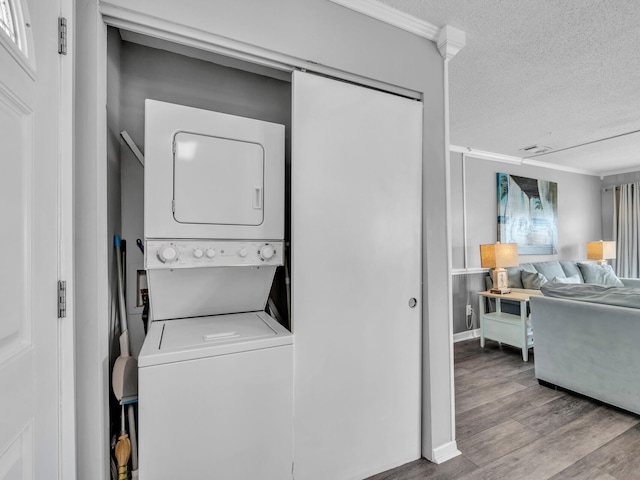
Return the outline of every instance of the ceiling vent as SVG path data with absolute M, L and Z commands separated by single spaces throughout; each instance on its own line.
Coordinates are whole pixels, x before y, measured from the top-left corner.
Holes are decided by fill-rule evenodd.
M 552 150 L 552 148 L 551 147 L 542 145 L 535 144 L 530 146 L 529 146 L 519 149 L 519 151 L 521 151 L 529 155 L 536 155 L 546 153 Z

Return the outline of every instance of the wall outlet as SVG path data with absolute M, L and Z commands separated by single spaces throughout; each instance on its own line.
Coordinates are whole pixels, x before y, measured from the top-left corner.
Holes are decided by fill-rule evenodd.
M 471 316 L 473 314 L 473 310 L 471 305 L 466 305 L 466 314 L 467 316 Z

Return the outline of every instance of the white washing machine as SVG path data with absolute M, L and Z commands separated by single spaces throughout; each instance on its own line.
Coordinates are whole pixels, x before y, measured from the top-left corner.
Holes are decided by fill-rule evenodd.
M 156 101 L 147 100 L 145 127 L 145 260 L 150 302 L 150 327 L 139 357 L 139 476 L 140 480 L 188 479 L 251 479 L 280 480 L 292 477 L 293 445 L 293 335 L 264 311 L 277 266 L 284 264 L 284 126 Z
M 292 478 L 293 347 L 291 334 L 264 312 L 255 312 L 152 322 L 139 359 L 140 423 L 139 471 L 141 480 L 188 479 L 223 479 L 228 480 L 269 479 L 278 480 Z

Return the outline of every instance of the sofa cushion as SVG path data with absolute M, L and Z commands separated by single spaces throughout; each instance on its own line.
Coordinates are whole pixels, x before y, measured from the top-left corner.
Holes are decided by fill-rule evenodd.
M 547 278 L 542 274 L 538 272 L 530 272 L 523 270 L 521 273 L 522 284 L 525 289 L 540 289 L 540 287 L 548 282 Z
M 611 305 L 640 309 L 640 288 L 631 288 L 615 286 L 609 286 L 593 284 L 556 284 L 549 282 L 541 287 L 541 291 L 545 297 L 550 297 L 559 298 Z
M 560 264 L 564 272 L 566 277 L 571 277 L 575 275 L 578 275 L 580 279 L 580 283 L 584 283 L 584 279 L 576 261 L 559 261 Z
M 569 277 L 554 277 L 551 281 L 552 283 L 571 284 L 582 284 L 583 282 L 581 275 L 577 274 L 574 275 Z
M 531 263 L 526 263 L 513 267 L 508 267 L 504 269 L 508 271 L 508 288 L 524 288 L 521 277 L 521 271 L 535 272 L 537 271 Z
M 533 264 L 536 271 L 540 273 L 546 277 L 546 279 L 551 279 L 555 277 L 566 277 L 565 273 L 559 262 L 560 261 L 547 261 L 545 262 L 537 262 Z
M 579 262 L 578 265 L 582 273 L 585 283 L 592 284 L 618 286 L 624 286 L 623 282 L 616 276 L 611 266 L 609 265 L 601 265 L 590 263 L 583 263 Z

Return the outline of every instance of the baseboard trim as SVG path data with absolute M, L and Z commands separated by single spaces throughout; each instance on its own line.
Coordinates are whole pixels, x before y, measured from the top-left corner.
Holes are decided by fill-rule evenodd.
M 432 457 L 431 461 L 436 464 L 443 463 L 461 454 L 461 453 L 457 448 L 457 444 L 455 440 L 454 440 L 432 450 Z
M 472 329 L 474 330 L 469 330 L 455 334 L 453 336 L 453 342 L 456 343 L 462 341 L 480 337 L 480 329 Z

